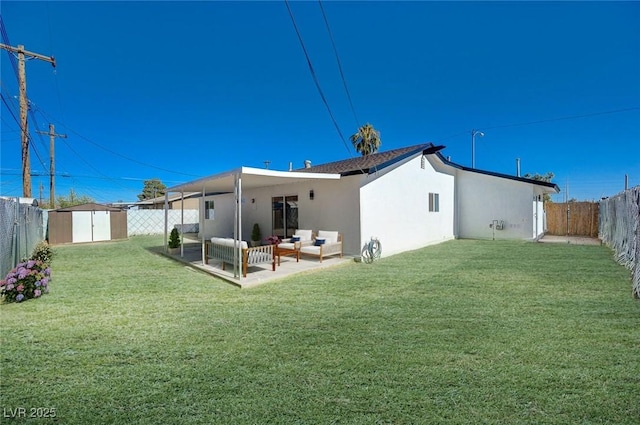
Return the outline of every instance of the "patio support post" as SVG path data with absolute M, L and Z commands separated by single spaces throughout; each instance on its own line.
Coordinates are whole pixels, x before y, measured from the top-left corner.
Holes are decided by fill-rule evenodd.
M 169 195 L 168 192 L 165 192 L 164 209 L 164 249 L 166 253 L 168 249 L 167 232 L 168 234 L 168 199 Z
M 199 212 L 199 231 L 201 234 L 201 238 L 202 244 L 201 248 L 202 256 L 201 254 L 202 262 L 203 267 L 206 261 L 205 242 L 205 236 L 204 219 L 201 213 L 205 211 L 205 187 L 203 184 L 202 191 L 202 202 L 198 204 L 200 205 Z
M 184 204 L 184 190 L 182 190 L 181 193 L 181 229 L 182 229 L 180 233 L 181 243 L 180 247 L 181 249 L 181 258 L 185 257 L 184 256 Z
M 238 175 L 238 239 L 237 237 L 238 243 L 237 251 L 238 259 L 238 279 L 242 280 L 242 244 L 242 197 L 242 175 L 241 171 Z
M 234 268 L 234 277 L 240 280 L 241 276 L 240 269 L 240 265 L 241 245 L 239 241 L 241 231 L 240 230 L 240 212 L 241 204 L 240 206 L 241 192 L 241 183 L 240 174 L 234 174 L 234 205 L 235 209 L 234 214 L 234 262 L 233 266 Z

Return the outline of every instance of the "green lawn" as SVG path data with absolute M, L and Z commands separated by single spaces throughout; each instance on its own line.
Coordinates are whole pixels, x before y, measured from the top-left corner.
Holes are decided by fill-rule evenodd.
M 148 248 L 162 244 L 162 237 L 132 237 L 129 241 L 55 248 L 51 293 L 38 300 L 0 306 L 0 351 L 2 355 L 0 406 L 3 410 L 2 422 L 80 424 L 417 424 L 640 424 L 640 303 L 631 299 L 630 273 L 612 260 L 612 253 L 606 247 L 467 240 L 454 241 L 383 259 L 371 265 L 353 263 L 270 283 L 245 291 L 150 252 Z M 56 418 L 13 418 L 17 408 L 26 408 L 26 417 L 54 407 Z

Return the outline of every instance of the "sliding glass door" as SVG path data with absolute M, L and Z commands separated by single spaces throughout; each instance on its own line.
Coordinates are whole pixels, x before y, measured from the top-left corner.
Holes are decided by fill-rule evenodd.
M 290 238 L 298 227 L 298 198 L 297 194 L 292 196 L 280 196 L 272 198 L 272 220 L 273 234 L 281 237 L 282 238 Z

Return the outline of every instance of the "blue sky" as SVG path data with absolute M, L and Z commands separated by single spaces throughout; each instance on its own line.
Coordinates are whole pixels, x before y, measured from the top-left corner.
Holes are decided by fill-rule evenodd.
M 69 138 L 56 140 L 56 194 L 67 195 L 70 188 L 99 202 L 135 201 L 145 179 L 160 178 L 167 186 L 243 166 L 263 167 L 268 159 L 271 169 L 301 168 L 306 158 L 317 164 L 356 156 L 347 138 L 362 124 L 369 122 L 381 132 L 383 151 L 430 141 L 448 146 L 442 153 L 461 165 L 471 166 L 471 129 L 481 129 L 486 137 L 476 137 L 476 168 L 509 174 L 516 173 L 516 158 L 520 158 L 522 173 L 555 173 L 555 181 L 564 191 L 553 199 L 562 202 L 568 185 L 570 198 L 589 200 L 616 194 L 624 188 L 624 175 L 628 173 L 630 186 L 640 185 L 640 2 L 322 2 L 356 113 L 351 110 L 319 3 L 315 1 L 289 3 L 321 87 L 344 140 L 340 135 L 317 91 L 285 2 L 57 2 L 1 1 L 1 12 L 9 42 L 57 59 L 57 69 L 40 60 L 27 61 L 27 89 L 36 123 L 29 117 L 34 149 L 31 158 L 34 196 L 38 197 L 40 182 L 44 187 L 43 198 L 48 199 L 48 137 L 35 134 L 36 129 L 47 131 L 50 121 Z M 18 196 L 22 194 L 18 113 L 18 85 L 7 51 L 1 51 L 2 96 L 1 195 Z

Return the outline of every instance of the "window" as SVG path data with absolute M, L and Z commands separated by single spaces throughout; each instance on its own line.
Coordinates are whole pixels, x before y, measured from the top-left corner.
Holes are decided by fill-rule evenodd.
M 212 220 L 214 219 L 214 201 L 212 200 L 208 200 L 210 201 L 205 201 L 205 219 Z
M 437 193 L 429 193 L 429 212 L 439 212 L 439 194 Z

